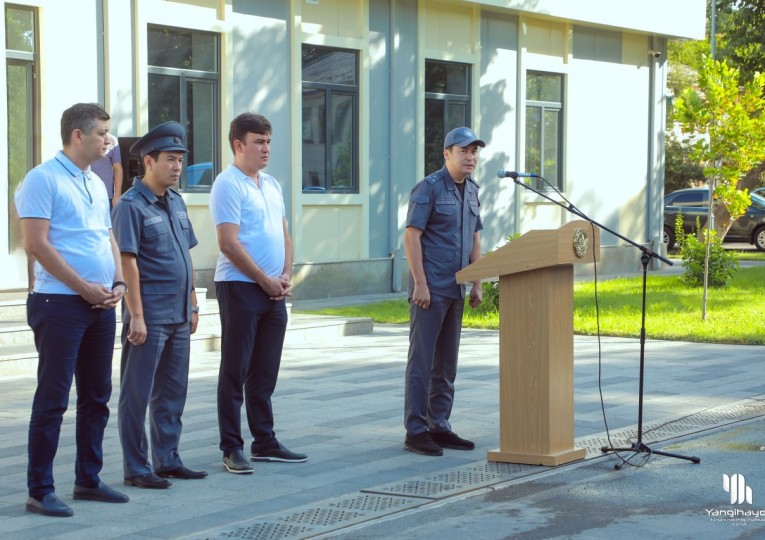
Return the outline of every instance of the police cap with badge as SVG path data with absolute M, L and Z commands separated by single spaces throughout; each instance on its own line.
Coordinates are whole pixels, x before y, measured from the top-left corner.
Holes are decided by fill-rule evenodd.
M 186 130 L 179 122 L 169 121 L 156 126 L 132 145 L 130 149 L 131 154 L 138 156 L 143 157 L 153 152 L 179 152 L 186 153 L 188 152 L 183 142 L 186 135 Z

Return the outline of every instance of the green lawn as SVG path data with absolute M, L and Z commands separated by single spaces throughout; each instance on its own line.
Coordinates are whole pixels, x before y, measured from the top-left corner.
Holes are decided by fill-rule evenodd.
M 765 252 L 759 251 L 754 251 L 748 250 L 750 251 L 736 251 L 738 256 L 738 260 L 743 261 L 765 261 Z
M 646 331 L 647 338 L 687 341 L 744 344 L 765 344 L 765 266 L 740 269 L 735 275 L 732 284 L 724 289 L 709 289 L 706 321 L 701 321 L 702 288 L 686 288 L 679 283 L 679 276 L 648 275 Z M 640 323 L 642 277 L 603 281 L 598 283 L 601 334 L 610 336 L 639 337 Z M 340 316 L 369 317 L 379 323 L 402 324 L 408 322 L 408 303 L 402 299 L 373 304 L 320 310 L 314 313 Z M 574 323 L 575 333 L 591 335 L 597 332 L 595 312 L 594 283 L 590 281 L 575 283 L 575 302 Z M 464 327 L 498 329 L 498 314 L 487 308 L 476 310 L 465 307 Z

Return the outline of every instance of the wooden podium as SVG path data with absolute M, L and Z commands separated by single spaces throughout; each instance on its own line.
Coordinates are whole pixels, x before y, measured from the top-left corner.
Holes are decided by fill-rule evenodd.
M 529 232 L 485 256 L 456 274 L 457 281 L 461 283 L 499 276 L 500 316 L 499 346 L 500 350 L 500 449 L 488 452 L 488 461 L 554 466 L 584 458 L 586 450 L 574 448 L 573 321 L 573 265 L 600 260 L 600 230 L 585 221 L 573 221 L 556 230 L 537 230 Z

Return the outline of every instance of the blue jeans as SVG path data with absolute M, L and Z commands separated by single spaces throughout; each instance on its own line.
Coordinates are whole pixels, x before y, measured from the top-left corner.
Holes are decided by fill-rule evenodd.
M 69 394 L 74 377 L 77 391 L 75 484 L 86 487 L 97 487 L 103 462 L 102 444 L 104 431 L 109 415 L 108 402 L 111 395 L 111 369 L 116 327 L 115 310 L 93 309 L 81 296 L 37 293 L 29 296 L 27 302 L 27 319 L 32 329 L 39 358 L 37 374 L 38 383 L 33 402 L 28 439 L 28 485 L 30 497 L 41 497 L 55 490 L 52 469 L 57 449 L 63 416 L 68 406 Z
M 241 434 L 241 405 L 245 403 L 248 424 L 253 440 L 251 451 L 256 452 L 272 448 L 278 445 L 273 428 L 274 423 L 271 399 L 277 380 L 288 319 L 285 300 L 272 301 L 259 285 L 248 282 L 225 281 L 216 283 L 216 293 L 219 304 L 222 329 L 221 356 L 217 397 L 220 435 L 220 449 L 226 454 L 235 449 L 243 449 L 243 440 Z

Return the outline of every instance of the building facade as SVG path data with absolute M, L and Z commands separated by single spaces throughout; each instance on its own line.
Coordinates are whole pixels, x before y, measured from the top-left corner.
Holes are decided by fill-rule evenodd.
M 670 39 L 704 38 L 705 0 L 614 2 L 606 0 L 138 0 L 19 0 L 4 3 L 3 41 L 6 46 L 6 68 L 0 88 L 0 147 L 1 216 L 8 233 L 0 238 L 0 291 L 26 287 L 26 266 L 12 194 L 29 168 L 53 156 L 60 147 L 59 121 L 62 111 L 75 102 L 100 101 L 112 115 L 112 131 L 125 145 L 161 121 L 176 120 L 188 126 L 189 157 L 180 187 L 201 243 L 193 255 L 199 283 L 210 286 L 217 252 L 214 230 L 207 207 L 214 176 L 232 160 L 227 138 L 229 120 L 243 111 L 259 112 L 270 119 L 274 127 L 270 173 L 281 181 L 294 242 L 296 294 L 301 299 L 386 292 L 406 288 L 403 236 L 409 191 L 418 180 L 441 165 L 441 143 L 446 130 L 468 124 L 486 141 L 475 176 L 480 185 L 485 249 L 501 245 L 507 236 L 533 229 L 558 227 L 576 216 L 495 174 L 499 168 L 538 173 L 588 216 L 636 242 L 657 247 L 662 236 L 663 155 L 665 119 L 666 42 Z M 602 271 L 639 270 L 639 253 L 612 235 L 603 234 Z M 533 185 L 559 199 L 550 186 L 535 179 Z M 127 163 L 128 174 L 137 172 L 135 163 Z

